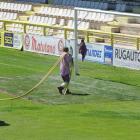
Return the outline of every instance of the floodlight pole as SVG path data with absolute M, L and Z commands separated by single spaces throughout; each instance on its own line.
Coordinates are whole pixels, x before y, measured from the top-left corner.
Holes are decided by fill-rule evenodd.
M 74 55 L 75 59 L 74 66 L 75 70 L 74 68 L 75 75 L 78 75 L 78 57 L 77 52 L 78 54 L 77 41 L 77 27 L 78 29 L 77 24 L 77 10 L 74 10 L 74 44 L 75 54 Z

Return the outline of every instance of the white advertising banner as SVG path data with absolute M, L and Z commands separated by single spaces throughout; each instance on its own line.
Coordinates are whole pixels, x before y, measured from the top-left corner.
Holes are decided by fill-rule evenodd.
M 63 49 L 65 45 L 66 46 L 69 47 L 70 53 L 74 54 L 73 53 L 73 40 L 72 42 L 64 39 L 52 38 L 50 37 L 40 36 L 28 34 L 24 34 L 24 43 L 23 48 L 25 51 L 29 51 L 39 53 L 47 54 L 52 55 L 59 56 L 63 53 Z
M 140 69 L 140 51 L 127 49 L 122 48 L 118 48 L 114 47 L 113 50 L 113 65 L 116 66 L 129 68 L 134 69 Z
M 13 34 L 13 46 L 20 49 L 22 46 L 22 35 L 20 34 Z
M 97 62 L 102 63 L 104 63 L 104 45 L 93 44 L 87 43 L 86 42 L 87 52 L 86 53 L 85 60 Z M 81 59 L 81 54 L 79 54 L 78 57 L 79 58 Z

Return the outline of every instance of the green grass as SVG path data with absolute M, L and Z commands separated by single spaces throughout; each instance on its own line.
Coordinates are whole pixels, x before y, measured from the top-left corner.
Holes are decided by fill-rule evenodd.
M 70 89 L 73 93 L 65 96 L 59 95 L 57 88 L 62 82 L 62 80 L 59 74 L 59 65 L 55 70 L 45 81 L 45 82 L 30 94 L 24 97 L 25 98 L 40 102 L 45 104 L 40 104 L 27 100 L 21 99 L 10 101 L 0 101 L 0 121 L 4 121 L 10 125 L 8 126 L 0 126 L 0 140 L 73 140 L 140 140 L 140 135 L 139 131 L 140 127 L 140 112 L 139 108 L 140 104 L 140 79 L 140 73 L 138 70 L 134 70 L 116 67 L 89 62 L 80 63 L 80 60 L 78 63 L 80 77 L 73 74 L 70 85 Z M 40 81 L 51 68 L 59 57 L 50 56 L 4 48 L 0 48 L 0 89 L 16 95 L 21 95 L 29 90 Z M 8 98 L 13 96 L 2 93 L 0 93 L 0 99 Z

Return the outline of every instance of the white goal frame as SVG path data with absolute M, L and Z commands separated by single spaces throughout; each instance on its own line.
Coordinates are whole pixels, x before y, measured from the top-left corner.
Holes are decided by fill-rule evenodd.
M 138 14 L 134 14 L 121 12 L 111 11 L 100 10 L 94 9 L 81 8 L 75 7 L 74 10 L 74 46 L 75 52 L 74 56 L 75 58 L 74 69 L 75 75 L 78 75 L 78 57 L 77 53 L 78 55 L 77 48 L 78 50 L 77 45 L 77 32 L 78 28 L 77 21 L 77 11 L 83 11 L 94 12 L 107 14 L 120 15 L 120 16 L 135 17 L 140 18 L 140 15 Z M 85 17 L 81 20 L 82 21 Z

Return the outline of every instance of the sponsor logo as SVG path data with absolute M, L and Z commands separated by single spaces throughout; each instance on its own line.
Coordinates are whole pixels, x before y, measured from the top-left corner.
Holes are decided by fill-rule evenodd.
M 58 51 L 60 55 L 63 53 L 64 44 L 62 40 L 60 39 L 58 43 Z
M 13 33 L 4 33 L 4 45 L 6 46 L 13 47 Z
M 138 51 L 128 50 L 115 48 L 115 58 L 120 59 L 126 60 L 129 61 L 133 61 L 140 62 L 140 52 Z
M 25 48 L 27 51 L 30 47 L 30 39 L 29 35 L 26 35 L 24 39 Z
M 98 50 L 87 49 L 87 53 L 86 54 L 87 56 L 91 56 L 99 58 L 101 58 L 102 51 Z
M 46 43 L 45 44 L 41 43 L 43 42 L 37 43 L 37 41 L 33 35 L 32 38 L 32 43 L 31 50 L 33 50 L 41 52 L 53 53 L 54 55 L 56 48 L 57 47 Z

